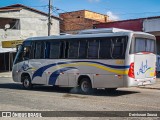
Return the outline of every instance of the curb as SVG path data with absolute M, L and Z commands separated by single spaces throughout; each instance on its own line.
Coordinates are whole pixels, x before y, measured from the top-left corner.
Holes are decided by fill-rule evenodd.
M 137 88 L 147 89 L 160 90 L 160 88 L 148 87 L 139 87 Z

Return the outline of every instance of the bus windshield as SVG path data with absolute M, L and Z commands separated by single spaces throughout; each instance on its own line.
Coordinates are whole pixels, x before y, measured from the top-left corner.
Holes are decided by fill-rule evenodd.
M 32 54 L 31 51 L 31 42 L 25 42 L 19 47 L 18 52 L 15 58 L 14 64 L 15 64 L 24 60 L 28 60 Z
M 156 53 L 156 49 L 155 40 L 143 38 L 135 38 L 135 42 L 134 47 L 135 45 L 134 49 L 134 53 L 145 52 L 147 52 Z

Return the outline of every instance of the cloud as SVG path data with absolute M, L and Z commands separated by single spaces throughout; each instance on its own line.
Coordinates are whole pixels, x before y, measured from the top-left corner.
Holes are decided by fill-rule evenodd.
M 112 20 L 116 21 L 120 19 L 119 16 L 115 15 L 113 12 L 109 11 L 108 10 L 107 15 L 108 15 L 110 20 Z
M 100 2 L 100 0 L 87 0 L 90 2 Z

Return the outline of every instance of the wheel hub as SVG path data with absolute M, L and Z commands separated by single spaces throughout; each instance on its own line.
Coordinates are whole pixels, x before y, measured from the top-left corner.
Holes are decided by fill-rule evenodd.
M 26 79 L 24 81 L 24 86 L 27 88 L 29 85 L 29 81 L 30 80 Z
M 89 83 L 85 81 L 84 81 L 81 86 L 82 91 L 86 92 L 87 91 L 89 90 Z

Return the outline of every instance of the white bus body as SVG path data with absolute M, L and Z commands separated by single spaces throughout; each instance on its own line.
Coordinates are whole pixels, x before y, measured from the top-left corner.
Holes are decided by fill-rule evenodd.
M 92 88 L 114 88 L 112 89 L 123 87 L 137 86 L 155 83 L 156 78 L 155 74 L 156 56 L 156 44 L 154 36 L 146 33 L 129 31 L 121 29 L 111 28 L 113 29 L 103 29 L 87 30 L 83 31 L 76 35 L 63 35 L 59 36 L 39 37 L 27 38 L 20 47 L 15 59 L 13 67 L 13 80 L 16 82 L 22 82 L 25 88 L 31 88 L 31 85 L 35 84 L 44 85 L 54 85 L 62 87 L 75 87 L 79 86 L 83 92 L 88 92 Z

